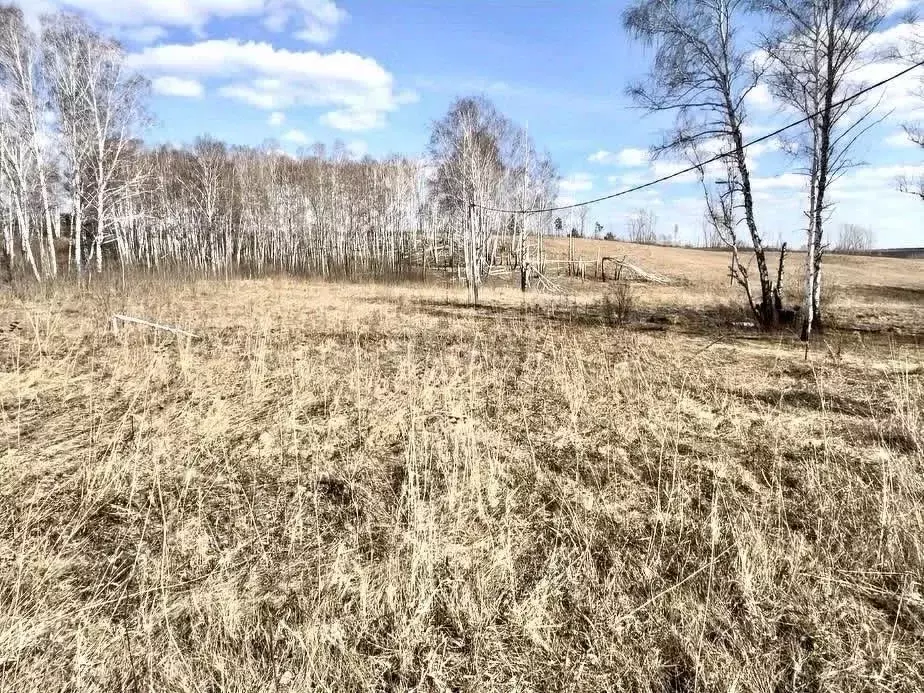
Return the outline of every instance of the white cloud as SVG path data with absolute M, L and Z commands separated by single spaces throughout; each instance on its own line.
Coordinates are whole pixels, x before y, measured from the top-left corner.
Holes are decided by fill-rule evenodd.
M 276 108 L 284 108 L 292 105 L 287 96 L 281 95 L 265 88 L 266 81 L 260 87 L 243 84 L 233 84 L 222 87 L 217 91 L 220 95 L 246 103 L 260 109 L 269 110 Z
M 566 193 L 586 192 L 593 188 L 593 178 L 590 174 L 584 173 L 575 173 L 561 180 L 559 185 L 560 189 Z
M 917 113 L 922 107 L 922 96 L 919 91 L 921 87 L 921 69 L 904 75 L 877 89 L 863 100 L 867 104 L 873 105 L 876 99 L 881 99 L 879 107 L 881 111 L 892 111 L 899 118 L 910 117 Z M 898 60 L 879 62 L 865 66 L 857 70 L 853 76 L 857 83 L 873 84 L 889 78 L 907 68 L 907 64 Z
M 616 153 L 605 150 L 599 150 L 588 158 L 588 162 L 602 164 L 614 164 L 626 167 L 635 167 L 644 166 L 648 164 L 650 158 L 649 151 L 642 149 L 629 147 L 623 149 Z
M 152 25 L 117 29 L 113 31 L 117 36 L 131 42 L 143 45 L 155 43 L 165 37 L 168 33 L 166 29 L 160 26 Z
M 673 183 L 686 183 L 697 182 L 699 179 L 697 172 L 693 171 L 681 174 L 679 172 L 689 168 L 690 164 L 686 162 L 667 161 L 657 160 L 652 163 L 651 168 L 652 178 L 658 179 L 669 176 L 676 176 L 669 181 Z M 705 167 L 707 180 L 709 180 L 717 175 L 724 174 L 724 167 L 720 168 L 716 168 L 716 164 L 710 164 Z
M 301 28 L 294 32 L 294 36 L 303 41 L 319 44 L 326 44 L 333 39 L 339 26 L 348 19 L 348 13 L 331 0 L 297 0 L 287 3 L 271 3 L 278 6 L 272 9 L 265 22 L 268 28 L 276 26 L 275 31 L 283 31 L 288 22 L 290 16 L 299 16 L 302 21 Z
M 644 183 L 651 179 L 651 175 L 647 172 L 634 172 L 625 174 L 608 176 L 606 181 L 611 185 L 621 188 L 635 187 Z
M 296 38 L 315 43 L 327 43 L 335 36 L 338 29 L 348 18 L 348 14 L 332 0 L 131 0 L 128 4 L 123 0 L 40 0 L 41 10 L 58 9 L 77 10 L 99 24 L 117 27 L 161 26 L 188 29 L 201 34 L 209 22 L 215 19 L 244 18 L 260 18 L 267 29 L 274 32 L 290 30 Z
M 747 140 L 754 139 L 770 132 L 776 128 L 766 124 L 756 124 L 746 123 L 741 125 L 741 130 L 743 137 Z
M 890 15 L 905 11 L 912 8 L 917 4 L 917 0 L 888 0 L 886 4 L 887 6 L 886 12 Z
M 883 139 L 884 142 L 887 146 L 900 148 L 917 146 L 909 137 L 907 133 L 901 130 L 892 133 Z
M 758 110 L 763 111 L 775 110 L 777 103 L 769 89 L 765 84 L 760 83 L 746 95 L 746 103 Z
M 766 153 L 780 151 L 782 148 L 781 142 L 777 139 L 768 139 L 749 146 L 746 151 L 750 157 L 757 158 L 762 156 Z
M 321 116 L 320 122 L 325 125 L 334 129 L 345 131 L 362 131 L 382 127 L 384 123 L 383 114 L 379 112 L 356 110 L 339 110 L 329 112 Z
M 410 99 L 410 93 L 395 94 L 393 76 L 373 59 L 344 51 L 325 53 L 279 49 L 265 42 L 245 42 L 235 39 L 201 41 L 193 44 L 172 44 L 149 47 L 128 57 L 129 66 L 150 74 L 169 73 L 226 81 L 218 90 L 221 95 L 267 110 L 280 111 L 296 106 L 330 108 L 322 118 L 323 123 L 337 129 L 353 131 L 383 126 L 385 115 Z
M 857 168 L 836 182 L 832 192 L 832 197 L 836 203 L 832 228 L 841 223 L 850 222 L 868 226 L 877 232 L 878 243 L 885 246 L 920 245 L 920 199 L 898 191 L 898 177 L 906 176 L 914 181 L 924 175 L 924 164 L 895 164 Z
M 302 131 L 298 129 L 291 129 L 282 135 L 281 139 L 286 142 L 301 146 L 303 146 L 311 143 L 312 141 L 310 137 Z
M 893 164 L 887 165 L 860 167 L 850 172 L 837 184 L 837 188 L 856 188 L 873 191 L 877 187 L 895 188 L 897 179 L 901 177 L 916 178 L 924 175 L 924 164 Z
M 748 167 L 752 173 L 760 168 L 760 161 L 766 154 L 781 151 L 783 147 L 780 139 L 771 139 L 756 143 L 746 148 L 746 159 Z
M 306 42 L 318 44 L 325 44 L 331 41 L 334 36 L 334 28 L 320 24 L 312 24 L 293 34 L 299 39 Z
M 274 127 L 278 127 L 282 125 L 285 121 L 286 117 L 283 112 L 276 111 L 271 114 L 268 119 L 268 124 Z
M 648 162 L 650 157 L 647 150 L 635 148 L 625 148 L 620 151 L 617 156 L 618 163 L 623 166 L 630 167 L 645 166 Z
M 154 92 L 163 95 L 190 98 L 201 98 L 204 93 L 204 88 L 200 81 L 190 79 L 186 79 L 173 76 L 163 76 L 155 78 L 152 82 L 152 88 Z
M 882 58 L 893 54 L 913 55 L 915 46 L 920 47 L 924 41 L 924 21 L 898 23 L 871 35 L 865 45 L 866 56 L 850 68 L 849 81 L 845 82 L 842 95 L 846 96 L 864 87 L 890 78 L 909 67 L 909 63 L 898 59 L 887 60 Z M 880 111 L 894 111 L 898 117 L 906 117 L 921 108 L 921 73 L 918 69 L 891 81 L 858 100 L 857 114 L 862 111 L 862 104 L 873 106 L 880 97 Z M 746 104 L 755 110 L 766 114 L 777 111 L 794 118 L 798 116 L 794 109 L 775 98 L 767 86 L 763 82 L 748 93 Z M 902 0 L 892 0 L 892 12 L 910 8 L 915 3 Z M 760 61 L 761 51 L 755 51 L 752 55 Z

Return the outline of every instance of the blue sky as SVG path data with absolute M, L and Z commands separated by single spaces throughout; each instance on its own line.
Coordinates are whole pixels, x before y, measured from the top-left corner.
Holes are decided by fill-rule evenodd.
M 392 0 L 32 0 L 27 13 L 63 8 L 80 12 L 99 27 L 119 37 L 130 50 L 130 63 L 152 78 L 155 94 L 152 106 L 159 123 L 148 139 L 186 144 L 205 132 L 232 143 L 257 145 L 272 137 L 291 152 L 315 142 L 344 141 L 355 154 L 423 153 L 430 123 L 443 114 L 456 96 L 483 94 L 511 119 L 527 127 L 539 147 L 549 151 L 563 176 L 561 197 L 565 202 L 599 196 L 671 170 L 671 162 L 649 163 L 646 151 L 667 123 L 644 115 L 623 95 L 627 83 L 644 75 L 651 55 L 622 31 L 623 2 L 546 0 Z M 854 157 L 867 163 L 839 181 L 832 227 L 848 221 L 873 227 L 880 245 L 924 245 L 924 204 L 894 190 L 897 175 L 924 172 L 924 153 L 900 137 L 900 122 L 924 118 L 924 98 L 913 95 L 920 82 L 910 77 L 890 86 L 884 102 L 893 113 L 861 142 Z M 792 174 L 798 166 L 771 145 L 753 153 L 758 220 L 768 240 L 799 240 L 802 179 Z M 697 185 L 684 180 L 591 208 L 588 219 L 620 234 L 627 216 L 640 206 L 655 211 L 661 233 L 673 233 L 675 223 L 682 239 L 693 240 L 701 233 L 702 204 Z M 759 134 L 788 119 L 766 94 L 758 93 L 750 104 L 752 133 Z M 876 41 L 893 43 L 922 28 L 902 24 L 896 12 Z M 877 80 L 901 68 L 896 64 L 873 67 L 863 78 Z M 923 4 L 909 0 L 894 0 L 896 10 Z

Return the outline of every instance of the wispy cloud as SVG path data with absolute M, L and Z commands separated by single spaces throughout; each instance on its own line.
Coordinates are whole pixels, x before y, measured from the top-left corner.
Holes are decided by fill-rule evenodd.
M 188 79 L 171 76 L 161 76 L 152 80 L 152 88 L 154 92 L 162 95 L 189 98 L 201 98 L 204 93 L 204 88 L 201 82 L 193 79 Z
M 112 27 L 119 33 L 142 28 L 148 33 L 135 35 L 138 42 L 147 43 L 141 39 L 147 37 L 152 41 L 162 38 L 162 34 L 150 39 L 156 27 L 183 28 L 201 34 L 212 20 L 238 18 L 259 19 L 268 31 L 278 33 L 286 31 L 299 40 L 325 45 L 334 38 L 338 30 L 348 19 L 349 14 L 333 0 L 132 0 L 128 4 L 114 0 L 34 0 L 26 6 L 36 5 L 35 11 L 45 11 L 57 9 L 77 10 L 101 25 Z
M 566 193 L 570 193 L 585 192 L 593 189 L 594 185 L 593 176 L 587 173 L 582 173 L 573 174 L 563 179 L 559 184 L 560 190 Z
M 638 167 L 647 165 L 650 159 L 650 155 L 648 151 L 644 149 L 629 147 L 621 149 L 619 152 L 612 152 L 605 150 L 600 150 L 592 154 L 588 158 L 588 162 L 599 164 L 617 165 L 625 167 Z
M 282 135 L 281 139 L 284 141 L 295 145 L 302 146 L 310 144 L 312 140 L 309 136 L 299 129 L 291 129 Z

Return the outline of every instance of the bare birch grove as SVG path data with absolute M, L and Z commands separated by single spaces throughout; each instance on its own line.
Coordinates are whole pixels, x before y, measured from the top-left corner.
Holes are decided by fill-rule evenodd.
M 487 270 L 496 262 L 499 239 L 505 230 L 513 234 L 514 264 L 520 271 L 524 287 L 529 272 L 542 270 L 542 228 L 553 221 L 548 213 L 506 215 L 489 210 L 513 203 L 520 210 L 540 209 L 549 205 L 557 197 L 557 175 L 549 158 L 537 154 L 527 134 L 512 124 L 484 98 L 465 98 L 456 102 L 445 117 L 433 125 L 428 152 L 435 168 L 430 188 L 439 212 L 448 220 L 455 243 L 463 248 L 463 267 L 470 302 L 478 303 L 478 291 Z
M 110 268 L 227 275 L 275 272 L 308 273 L 323 276 L 408 275 L 432 268 L 464 269 L 473 302 L 489 269 L 501 260 L 507 226 L 515 230 L 518 263 L 540 255 L 536 230 L 547 218 L 504 217 L 475 206 L 513 201 L 522 208 L 547 204 L 555 199 L 557 177 L 549 158 L 537 154 L 530 140 L 485 101 L 464 100 L 433 133 L 431 161 L 402 157 L 355 160 L 338 144 L 331 151 L 320 145 L 295 158 L 272 146 L 234 147 L 204 136 L 188 147 L 147 148 L 141 139 L 150 120 L 146 106 L 150 86 L 144 77 L 128 71 L 120 44 L 98 33 L 77 15 L 61 13 L 44 17 L 38 35 L 25 24 L 20 9 L 0 9 L 0 218 L 2 222 L 2 260 L 9 276 L 26 273 L 38 280 L 55 277 L 62 263 L 77 276 Z

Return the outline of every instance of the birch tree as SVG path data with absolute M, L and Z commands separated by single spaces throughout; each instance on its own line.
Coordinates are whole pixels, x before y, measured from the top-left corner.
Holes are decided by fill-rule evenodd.
M 441 165 L 430 168 L 420 160 L 397 157 L 356 160 L 342 145 L 318 146 L 292 157 L 269 145 L 259 148 L 229 146 L 212 138 L 201 138 L 188 147 L 147 149 L 139 137 L 146 124 L 147 80 L 126 70 L 123 49 L 75 15 L 61 13 L 43 17 L 40 43 L 29 33 L 18 10 L 0 10 L 0 259 L 11 270 L 25 264 L 37 280 L 56 271 L 53 240 L 60 227 L 59 201 L 69 210 L 72 259 L 79 278 L 90 262 L 98 272 L 113 254 L 122 266 L 160 272 L 187 271 L 212 275 L 279 271 L 355 277 L 365 274 L 393 276 L 414 272 L 431 257 L 438 263 L 441 249 L 463 256 L 472 300 L 497 256 L 503 221 L 498 213 L 482 209 L 518 199 L 520 206 L 547 206 L 557 194 L 557 174 L 547 155 L 538 155 L 531 141 L 484 100 L 461 100 L 434 131 L 431 148 Z M 537 217 L 538 230 L 549 219 Z
M 65 145 L 66 156 L 75 224 L 75 262 L 79 272 L 82 265 L 81 240 L 86 211 L 91 211 L 95 220 L 92 252 L 98 272 L 103 269 L 103 246 L 121 187 L 115 184 L 131 151 L 131 143 L 148 122 L 146 103 L 149 87 L 147 80 L 126 70 L 124 51 L 119 43 L 98 34 L 82 19 L 74 15 L 60 14 L 45 18 L 42 41 L 46 52 L 45 63 Z
M 25 24 L 21 10 L 15 7 L 0 7 L 0 77 L 3 95 L 2 130 L 3 141 L 0 145 L 4 174 L 11 189 L 13 207 L 22 243 L 22 249 L 34 274 L 39 275 L 32 245 L 32 207 L 36 197 L 41 210 L 37 231 L 43 275 L 54 277 L 57 269 L 55 255 L 50 193 L 48 179 L 46 150 L 45 115 L 39 69 L 39 56 L 36 38 Z
M 480 98 L 465 98 L 456 102 L 444 118 L 434 123 L 429 144 L 430 155 L 437 167 L 431 187 L 440 204 L 440 209 L 454 220 L 463 252 L 466 282 L 471 303 L 476 304 L 486 249 L 484 215 L 476 205 L 490 205 L 496 200 L 491 192 L 497 189 L 503 178 L 505 169 L 500 150 L 509 125 L 490 103 Z
M 905 48 L 903 56 L 908 63 L 916 63 L 924 60 L 924 29 L 918 24 L 919 30 Z M 903 176 L 898 180 L 899 190 L 916 196 L 924 202 L 924 173 L 916 177 Z M 911 142 L 924 150 L 924 123 L 909 123 L 903 125 L 906 134 Z M 920 79 L 917 94 L 924 105 L 924 79 Z
M 763 240 L 756 220 L 750 172 L 744 146 L 743 128 L 747 121 L 745 100 L 760 78 L 739 35 L 748 6 L 744 0 L 637 0 L 624 12 L 624 24 L 629 33 L 656 49 L 649 79 L 629 87 L 629 95 L 648 112 L 675 114 L 675 126 L 664 142 L 652 149 L 655 156 L 667 154 L 681 155 L 698 164 L 703 149 L 729 150 L 736 174 L 728 181 L 735 188 L 728 191 L 738 196 L 758 271 L 759 299 L 748 296 L 749 305 L 759 323 L 768 326 L 777 323 L 777 308 L 773 299 L 774 288 L 769 272 Z M 747 276 L 747 265 L 735 255 L 732 259 L 739 276 Z
M 84 76 L 90 42 L 82 37 L 82 32 L 89 30 L 84 23 L 73 15 L 50 15 L 42 19 L 43 70 L 57 120 L 64 186 L 71 205 L 71 239 L 74 264 L 78 277 L 82 272 L 84 256 L 83 241 L 84 236 L 85 202 L 87 195 L 85 175 L 89 167 L 91 142 L 90 127 L 84 105 L 87 83 Z
M 768 77 L 769 88 L 781 102 L 808 119 L 803 130 L 794 141 L 796 154 L 805 161 L 808 186 L 806 209 L 806 260 L 802 312 L 802 340 L 808 340 L 812 331 L 821 329 L 822 323 L 820 300 L 822 259 L 825 246 L 824 225 L 831 211 L 830 188 L 840 175 L 855 163 L 849 159 L 850 149 L 875 121 L 874 116 L 878 104 L 869 105 L 857 100 L 837 103 L 862 86 L 851 79 L 856 70 L 876 58 L 866 48 L 870 36 L 880 27 L 886 16 L 887 4 L 884 0 L 760 0 L 756 7 L 768 13 L 774 28 L 763 45 L 771 61 Z
M 861 252 L 872 250 L 875 242 L 875 232 L 870 228 L 855 224 L 842 224 L 838 232 L 838 235 L 834 247 L 837 252 L 846 253 L 863 253 Z

